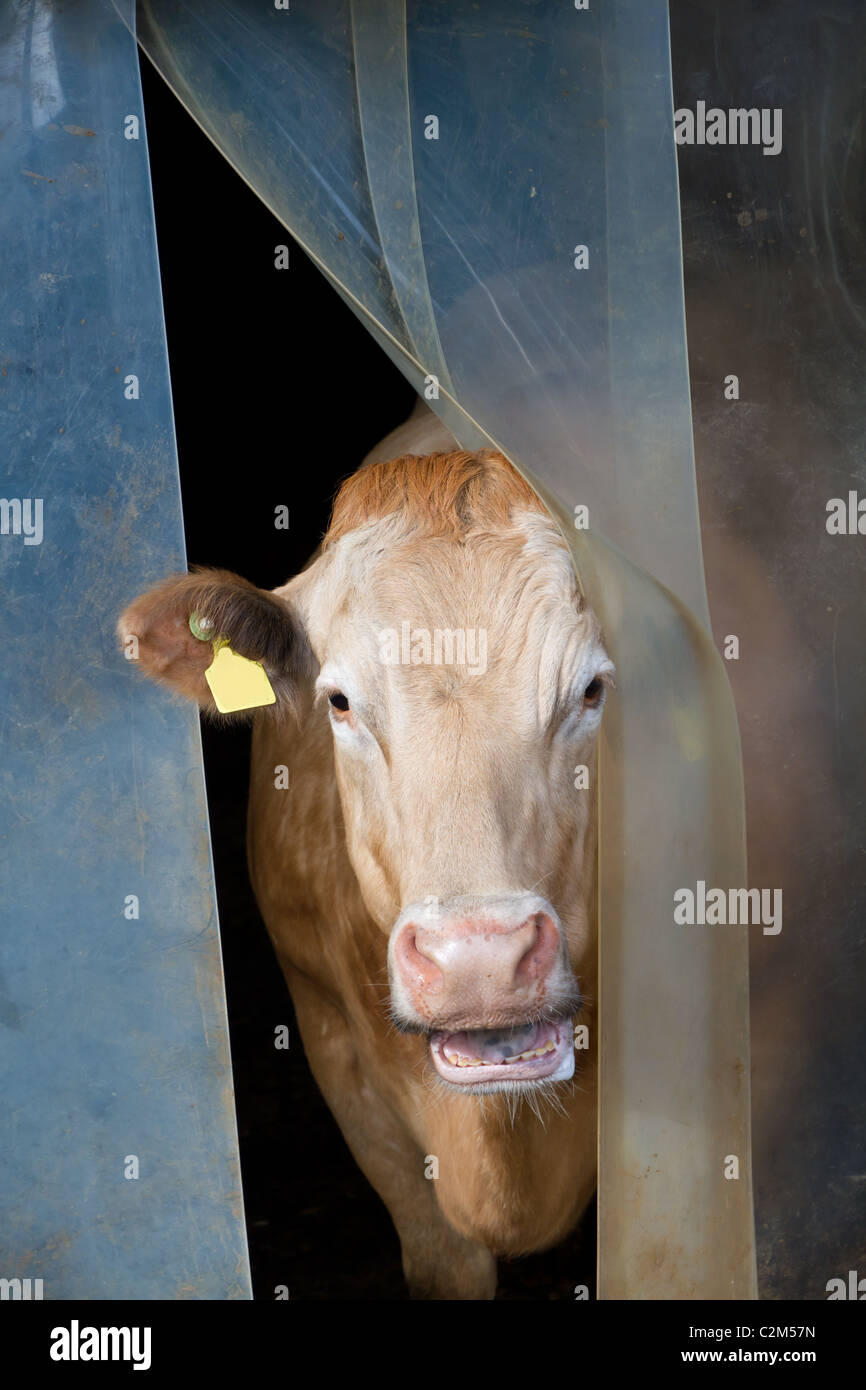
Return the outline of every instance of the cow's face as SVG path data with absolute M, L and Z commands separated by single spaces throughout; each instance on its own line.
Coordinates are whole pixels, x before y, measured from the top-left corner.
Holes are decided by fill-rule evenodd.
M 332 529 L 323 556 L 283 589 L 271 595 L 217 572 L 173 580 L 134 603 L 121 620 L 121 631 L 139 634 L 141 663 L 154 675 L 208 703 L 202 673 L 210 658 L 189 633 L 189 611 L 204 613 L 238 652 L 263 662 L 284 700 L 313 685 L 316 703 L 308 717 L 329 720 L 350 858 L 369 912 L 386 942 L 392 1018 L 402 1030 L 427 1034 L 432 1062 L 442 1081 L 464 1091 L 519 1090 L 570 1077 L 574 1066 L 572 1021 L 580 1006 L 579 979 L 594 978 L 596 747 L 606 690 L 614 673 L 593 615 L 580 601 L 568 552 L 554 523 L 504 460 L 485 460 L 474 512 L 458 488 L 454 526 L 437 516 L 421 525 L 411 510 L 355 516 Z
M 286 593 L 302 617 L 318 664 L 317 699 L 330 722 L 349 853 L 366 905 L 387 940 L 391 1014 L 398 1028 L 429 1034 L 431 1058 L 441 1079 L 460 1088 L 500 1089 L 571 1076 L 574 1063 L 572 1020 L 580 1004 L 579 981 L 595 950 L 595 826 L 596 744 L 611 667 L 593 614 L 580 603 L 569 555 L 552 520 L 536 509 L 523 509 L 507 528 L 472 536 L 407 535 L 388 517 L 342 536 Z

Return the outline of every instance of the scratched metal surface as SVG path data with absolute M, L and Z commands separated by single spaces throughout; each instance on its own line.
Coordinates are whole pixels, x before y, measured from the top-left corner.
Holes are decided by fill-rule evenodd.
M 14 507 L 0 540 L 0 1096 L 0 1277 L 42 1279 L 45 1299 L 217 1299 L 250 1297 L 223 981 L 197 716 L 139 678 L 117 650 L 114 629 L 119 609 L 142 587 L 186 563 L 145 137 L 124 139 L 124 118 L 142 113 L 136 44 L 109 2 L 84 0 L 73 6 L 11 3 L 0 16 L 0 173 L 2 180 L 1 494 L 6 499 L 42 499 L 43 533 L 15 534 Z M 140 380 L 140 399 L 126 400 L 123 383 L 131 372 Z M 123 915 L 129 894 L 140 899 L 138 920 Z M 139 1178 L 124 1177 L 130 1155 L 138 1157 Z

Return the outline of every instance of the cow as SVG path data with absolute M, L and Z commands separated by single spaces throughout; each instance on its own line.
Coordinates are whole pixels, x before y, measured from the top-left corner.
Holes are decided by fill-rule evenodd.
M 202 629 L 265 668 L 276 699 L 254 712 L 247 848 L 254 892 L 290 989 L 309 1066 L 357 1162 L 385 1204 L 398 1234 L 411 1298 L 489 1300 L 496 1292 L 496 1260 L 548 1249 L 572 1232 L 593 1194 L 596 1180 L 597 739 L 614 671 L 596 618 L 579 591 L 567 546 L 554 520 L 518 471 L 499 452 L 463 452 L 423 406 L 341 485 L 322 546 L 304 571 L 271 592 L 218 568 L 171 576 L 130 603 L 117 625 L 124 641 L 134 634 L 140 669 L 213 715 L 216 706 L 204 674 L 215 654 Z

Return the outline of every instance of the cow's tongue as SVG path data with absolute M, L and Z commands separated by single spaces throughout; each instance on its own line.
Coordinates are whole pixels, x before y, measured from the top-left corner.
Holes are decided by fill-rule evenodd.
M 442 1046 L 446 1059 L 461 1065 L 492 1065 L 504 1063 L 540 1048 L 547 1052 L 554 1049 L 549 1027 L 539 1024 L 512 1029 L 492 1030 L 469 1030 L 449 1035 Z

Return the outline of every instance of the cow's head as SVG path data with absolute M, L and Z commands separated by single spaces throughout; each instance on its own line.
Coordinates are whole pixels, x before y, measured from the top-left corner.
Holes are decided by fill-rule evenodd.
M 596 744 L 605 695 L 614 673 L 593 614 L 580 599 L 567 549 L 554 522 L 515 470 L 501 456 L 455 453 L 369 465 L 343 484 L 321 555 L 286 587 L 269 594 L 216 570 L 170 580 L 134 603 L 121 618 L 120 632 L 137 634 L 141 664 L 151 673 L 212 708 L 203 675 L 212 653 L 189 632 L 190 612 L 205 616 L 239 653 L 263 662 L 278 693 L 276 712 L 292 701 L 307 719 L 330 719 L 348 851 L 367 909 L 386 940 L 392 1017 L 400 1030 L 425 1033 L 438 1077 L 463 1091 L 520 1090 L 573 1075 L 573 1018 L 582 1004 L 577 979 L 594 980 Z

